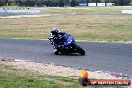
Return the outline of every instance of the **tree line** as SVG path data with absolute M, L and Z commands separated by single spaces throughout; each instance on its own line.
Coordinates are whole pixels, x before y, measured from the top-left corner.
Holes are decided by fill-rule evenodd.
M 129 5 L 129 3 L 132 3 L 132 0 L 0 0 L 0 6 L 10 6 L 14 5 L 23 6 L 30 6 L 28 7 L 33 6 L 43 6 L 52 7 L 59 6 L 57 7 L 70 6 L 78 6 L 80 2 L 81 4 L 81 2 L 88 3 L 96 3 L 101 2 L 106 3 L 110 2 L 111 3 L 115 3 L 115 5 L 122 6 Z

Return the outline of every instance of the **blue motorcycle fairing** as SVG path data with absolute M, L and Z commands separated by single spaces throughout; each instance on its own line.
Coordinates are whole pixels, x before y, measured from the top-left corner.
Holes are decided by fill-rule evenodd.
M 75 42 L 73 37 L 70 35 L 69 35 L 67 39 L 64 43 L 64 46 L 68 46 L 72 44 L 74 42 Z
M 59 34 L 62 38 L 63 39 L 56 38 L 54 39 L 55 45 L 54 43 L 55 47 L 58 47 L 60 45 L 68 46 L 72 43 L 75 42 L 73 37 L 70 35 L 64 32 L 59 32 Z

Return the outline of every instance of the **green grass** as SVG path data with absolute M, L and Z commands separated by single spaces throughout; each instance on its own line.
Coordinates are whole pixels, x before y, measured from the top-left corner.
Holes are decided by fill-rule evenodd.
M 53 16 L 44 17 L 32 18 L 22 18 L 2 19 L 1 17 L 0 22 L 0 37 L 3 38 L 27 38 L 40 39 L 47 38 L 50 32 L 51 27 L 57 27 L 60 31 L 64 31 L 70 33 L 68 34 L 72 34 L 76 39 L 96 40 L 100 40 L 119 41 L 132 41 L 132 15 L 122 14 L 121 15 L 121 10 L 126 9 L 132 9 L 132 7 L 124 7 L 118 6 L 116 7 L 77 7 L 57 8 L 50 8 L 44 9 L 44 13 L 48 13 L 52 15 Z M 79 12 L 76 14 L 69 14 L 72 12 Z
M 79 88 L 81 87 L 79 83 L 79 80 L 72 77 L 67 77 L 53 76 L 43 75 L 38 73 L 34 73 L 26 70 L 18 69 L 13 68 L 13 65 L 8 65 L 0 64 L 0 88 Z M 94 86 L 91 88 L 124 88 L 126 87 L 114 86 Z
M 82 11 L 87 12 L 85 11 L 90 12 L 98 12 L 111 11 L 116 11 L 127 10 L 131 10 L 132 8 L 132 6 L 125 7 L 121 6 L 112 6 L 110 7 L 70 7 L 62 8 L 64 7 L 56 8 L 51 8 L 46 11 L 51 12 L 65 12 L 69 11 L 78 12 L 84 12 Z
M 90 39 L 97 40 L 104 40 L 109 41 L 113 40 L 114 41 L 119 41 L 123 39 L 118 38 L 120 37 L 109 35 L 107 35 L 103 34 L 105 35 L 100 35 L 92 33 L 84 33 L 80 35 L 78 35 L 77 39 L 81 40 L 85 40 L 85 39 L 88 40 L 92 40 Z M 75 38 L 76 38 L 76 37 L 75 36 Z M 88 39 L 86 39 L 86 38 L 87 38 Z
M 14 69 L 9 66 L 3 65 L 0 64 L 0 88 L 77 88 L 79 87 L 79 83 L 77 79 L 76 79 L 65 77 L 51 76 L 41 75 L 30 72 L 17 69 Z
M 81 87 L 79 83 L 79 80 L 72 77 L 71 79 L 71 77 L 67 77 L 53 76 L 44 75 L 37 73 L 35 73 L 25 70 L 12 68 L 14 67 L 11 65 L 6 65 L 0 64 L 0 88 L 79 88 Z M 114 86 L 94 86 L 91 88 L 124 88 L 126 87 Z

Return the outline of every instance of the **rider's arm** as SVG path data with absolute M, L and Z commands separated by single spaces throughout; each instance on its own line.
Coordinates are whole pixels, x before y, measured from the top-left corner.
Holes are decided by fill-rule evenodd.
M 66 41 L 68 36 L 68 34 L 64 32 L 59 32 L 60 39 L 63 39 L 61 40 Z

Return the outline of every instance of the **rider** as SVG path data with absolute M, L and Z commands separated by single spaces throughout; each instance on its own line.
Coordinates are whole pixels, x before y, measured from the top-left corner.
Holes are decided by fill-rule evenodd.
M 70 34 L 67 34 L 66 32 L 59 32 L 57 28 L 53 28 L 51 29 L 51 36 L 53 36 L 56 42 L 56 43 L 59 43 L 55 45 L 64 46 L 65 45 L 65 46 L 68 46 L 69 45 L 69 41 L 68 41 L 69 38 L 73 38 Z M 60 40 L 60 41 L 57 40 Z M 59 47 L 57 46 L 57 47 Z M 74 39 L 73 40 L 74 40 Z M 60 42 L 61 41 L 61 42 Z

